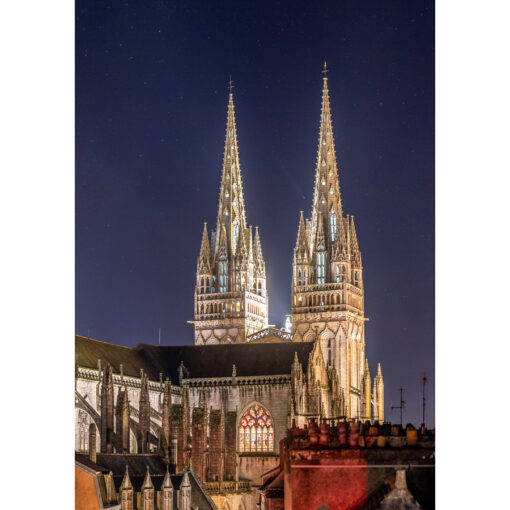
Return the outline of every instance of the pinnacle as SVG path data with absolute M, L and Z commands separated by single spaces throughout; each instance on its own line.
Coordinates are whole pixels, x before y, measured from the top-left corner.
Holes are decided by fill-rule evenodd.
M 168 468 L 168 464 L 166 467 L 166 469 L 165 476 L 162 484 L 162 488 L 169 488 L 173 489 L 173 485 L 172 484 L 171 479 Z
M 126 468 L 124 476 L 121 484 L 121 488 L 126 489 L 132 488 L 132 485 L 129 474 L 128 466 L 126 463 Z
M 149 470 L 149 466 L 147 464 L 147 469 L 144 481 L 142 487 L 142 489 L 154 488 L 151 478 Z

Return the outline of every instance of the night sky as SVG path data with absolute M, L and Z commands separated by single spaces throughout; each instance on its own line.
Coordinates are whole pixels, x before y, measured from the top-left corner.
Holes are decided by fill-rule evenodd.
M 383 368 L 387 419 L 399 422 L 399 412 L 390 410 L 391 400 L 398 404 L 398 387 L 406 388 L 404 422 L 421 423 L 421 377 L 425 371 L 429 377 L 427 423 L 434 424 L 434 2 L 210 2 L 135 1 L 127 3 L 88 0 L 76 3 L 76 333 L 128 346 L 157 342 L 160 327 L 162 344 L 193 344 L 193 293 L 203 222 L 215 226 L 226 123 L 229 74 L 233 80 L 240 159 L 248 224 L 259 226 L 268 279 L 270 323 L 281 327 L 290 308 L 291 266 L 300 210 L 310 217 L 319 129 L 323 61 L 327 60 L 333 123 L 344 213 L 354 215 L 364 269 L 367 353 L 373 377 L 379 360 Z

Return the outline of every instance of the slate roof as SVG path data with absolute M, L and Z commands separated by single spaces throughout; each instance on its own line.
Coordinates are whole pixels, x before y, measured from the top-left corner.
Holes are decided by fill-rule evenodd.
M 146 475 L 147 464 L 148 465 L 153 485 L 155 491 L 160 491 L 164 480 L 166 468 L 162 458 L 158 455 L 130 454 L 97 454 L 96 464 L 90 460 L 87 454 L 75 453 L 75 457 L 77 461 L 86 466 L 106 474 L 112 472 L 116 491 L 118 492 L 122 483 L 127 463 L 129 470 L 129 474 L 132 485 L 135 492 L 140 492 L 142 486 Z M 191 487 L 191 499 L 192 507 L 197 507 L 201 509 L 207 509 L 216 510 L 214 504 L 208 495 L 193 471 L 189 471 L 189 479 Z M 180 487 L 182 481 L 183 475 L 171 474 L 170 477 L 174 490 L 174 508 L 177 508 L 177 491 Z
M 160 372 L 174 383 L 178 384 L 178 368 L 182 361 L 187 370 L 184 374 L 184 378 L 208 378 L 231 377 L 234 363 L 238 377 L 290 374 L 295 352 L 306 372 L 310 352 L 313 348 L 313 342 L 295 343 L 291 342 L 273 343 L 227 344 L 204 346 L 160 346 L 140 344 L 135 348 L 129 348 L 76 335 L 75 343 L 76 362 L 80 367 L 97 369 L 99 358 L 104 367 L 108 361 L 112 364 L 115 373 L 119 373 L 122 362 L 125 375 L 139 377 L 141 367 L 151 380 L 158 380 Z

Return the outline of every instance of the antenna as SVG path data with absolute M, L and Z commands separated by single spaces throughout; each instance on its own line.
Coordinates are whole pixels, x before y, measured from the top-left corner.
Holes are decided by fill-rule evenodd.
M 161 328 L 159 328 L 158 339 L 158 345 L 161 345 Z
M 403 426 L 403 410 L 405 406 L 405 401 L 403 400 L 403 396 L 404 388 L 400 388 L 400 406 L 395 406 L 392 401 L 391 406 L 391 410 L 396 409 L 400 409 L 400 425 Z
M 232 91 L 234 87 L 233 82 L 231 76 L 229 76 L 228 89 L 229 87 L 230 94 L 232 94 Z
M 423 372 L 422 383 L 422 426 L 425 426 L 425 412 L 426 406 L 425 389 L 427 381 L 427 374 Z

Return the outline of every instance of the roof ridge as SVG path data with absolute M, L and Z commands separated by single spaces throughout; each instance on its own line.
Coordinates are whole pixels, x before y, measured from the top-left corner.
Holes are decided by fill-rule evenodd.
M 81 338 L 85 340 L 92 341 L 105 344 L 123 348 L 126 349 L 134 350 L 136 348 L 126 346 L 103 340 L 96 339 L 89 337 L 88 337 L 81 335 L 75 334 L 75 338 Z

